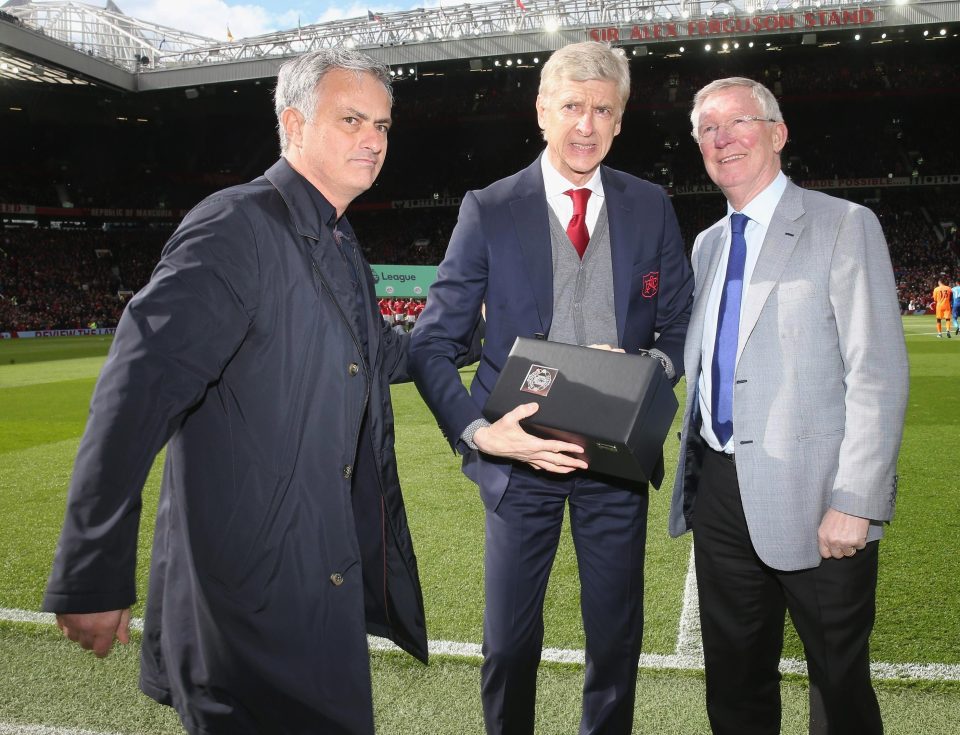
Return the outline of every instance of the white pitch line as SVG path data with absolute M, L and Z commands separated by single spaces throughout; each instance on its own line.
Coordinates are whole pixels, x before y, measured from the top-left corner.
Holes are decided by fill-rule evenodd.
M 6 723 L 0 722 L 0 735 L 118 735 L 114 733 L 103 733 L 86 730 L 54 727 L 39 725 L 31 725 L 15 723 Z
M 430 655 L 443 655 L 463 658 L 482 659 L 482 652 L 480 644 L 445 641 L 429 641 L 428 648 Z M 699 667 L 686 658 L 675 655 L 653 654 L 640 654 L 639 668 L 676 669 L 695 669 Z M 577 649 L 544 648 L 541 653 L 541 661 L 556 663 L 585 665 L 585 651 Z M 402 650 L 388 639 L 368 635 L 369 649 L 377 651 L 398 652 Z
M 691 620 L 695 618 L 695 582 L 689 598 L 687 592 L 691 590 L 689 571 L 685 590 L 684 610 L 688 610 L 687 621 L 678 636 L 678 650 L 673 654 L 640 654 L 639 668 L 689 670 L 702 670 L 702 661 L 696 660 L 693 654 L 695 644 Z M 901 679 L 931 681 L 960 681 L 960 665 L 932 663 L 897 663 L 875 662 L 870 665 L 873 679 Z M 429 654 L 465 658 L 478 659 L 482 657 L 481 646 L 475 643 L 433 640 L 428 642 Z M 0 607 L 0 621 L 53 625 L 56 619 L 52 614 Z M 584 650 L 547 648 L 542 651 L 542 660 L 557 663 L 585 664 Z M 0 724 L 0 735 L 69 735 L 86 735 L 83 731 L 33 730 L 3 730 L 10 725 Z M 780 669 L 785 673 L 806 674 L 806 663 L 793 659 L 782 659 Z M 393 643 L 383 638 L 368 636 L 370 650 L 379 651 L 400 651 Z M 131 629 L 142 630 L 143 620 L 136 618 L 131 620 Z M 682 649 L 679 644 L 686 641 Z
M 691 546 L 684 589 L 682 608 L 678 626 L 678 633 L 675 654 L 682 661 L 689 662 L 688 668 L 703 669 L 703 653 L 700 626 L 697 581 L 696 581 L 694 551 L 692 544 Z
M 52 613 L 47 613 L 18 609 L 4 608 L 0 608 L 0 621 L 15 622 L 21 622 L 52 625 L 56 624 L 56 616 Z M 143 620 L 140 618 L 131 618 L 130 623 L 131 630 L 143 632 Z
M 18 609 L 0 608 L 0 620 L 8 622 L 24 622 L 42 624 L 56 624 L 55 615 L 51 613 L 44 613 Z
M 695 572 L 694 552 L 691 548 L 679 626 L 675 657 L 662 657 L 668 661 L 660 664 L 650 664 L 655 668 L 703 669 L 703 654 L 700 630 L 698 596 Z M 936 681 L 960 681 L 960 665 L 935 663 L 901 663 L 871 662 L 871 675 L 873 679 L 890 679 Z M 779 667 L 780 672 L 806 676 L 808 672 L 805 660 L 782 658 Z M 676 659 L 679 665 L 671 665 L 669 659 Z

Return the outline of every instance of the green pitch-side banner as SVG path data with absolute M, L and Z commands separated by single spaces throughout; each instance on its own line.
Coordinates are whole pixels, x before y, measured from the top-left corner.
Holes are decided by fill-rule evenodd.
M 371 264 L 371 269 L 376 287 L 376 297 L 397 297 L 425 299 L 430 285 L 436 280 L 437 266 L 419 266 L 387 265 Z

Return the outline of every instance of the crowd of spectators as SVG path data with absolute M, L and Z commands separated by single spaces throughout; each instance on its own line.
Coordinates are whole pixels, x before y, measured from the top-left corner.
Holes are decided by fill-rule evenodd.
M 128 296 L 146 284 L 172 228 L 121 230 L 87 230 L 21 229 L 0 231 L 0 332 L 11 331 L 88 328 L 92 323 L 102 327 L 115 326 Z M 960 211 L 960 193 L 931 189 L 925 192 L 915 189 L 864 189 L 839 192 L 874 209 L 882 223 L 890 247 L 902 309 L 926 307 L 939 274 L 945 273 L 949 279 L 960 273 L 960 250 L 955 217 L 951 220 L 943 213 Z M 456 220 L 457 206 L 408 209 L 360 209 L 349 216 L 371 264 L 435 265 L 440 263 Z M 673 202 L 686 246 L 690 249 L 697 233 L 724 215 L 726 205 L 720 194 L 674 196 Z
M 357 232 L 365 256 L 370 263 L 417 265 L 437 265 L 445 252 L 449 237 L 456 222 L 457 207 L 433 207 L 431 208 L 364 211 L 350 213 L 350 220 Z
M 159 256 L 160 249 L 169 232 L 146 230 L 131 232 L 110 232 L 81 230 L 16 229 L 0 231 L 0 332 L 87 328 L 115 326 L 123 309 L 126 298 L 145 284 Z
M 124 95 L 99 88 L 54 89 L 62 85 L 38 85 L 30 91 L 29 115 L 0 111 L 5 133 L 19 144 L 7 148 L 0 178 L 0 203 L 54 208 L 62 220 L 75 208 L 136 208 L 167 211 L 166 216 L 133 215 L 141 223 L 165 219 L 164 224 L 127 231 L 30 229 L 0 230 L 0 331 L 114 325 L 123 306 L 122 295 L 143 286 L 175 221 L 207 193 L 254 178 L 276 160 L 277 152 L 270 83 L 261 81 L 206 86 L 185 97 L 183 89 Z M 738 74 L 761 79 L 778 95 L 791 132 L 782 164 L 795 181 L 903 177 L 915 184 L 928 174 L 960 175 L 960 148 L 940 144 L 952 138 L 952 119 L 943 112 L 943 101 L 960 93 L 960 60 L 955 39 L 927 43 L 785 48 L 777 53 L 713 53 L 708 64 L 691 48 L 678 59 L 656 54 L 632 59 L 632 86 L 623 127 L 608 158 L 609 164 L 660 184 L 670 190 L 688 249 L 697 233 L 724 213 L 721 194 L 688 194 L 699 185 L 709 185 L 687 118 L 694 91 L 713 78 Z M 468 190 L 482 187 L 533 160 L 544 146 L 533 111 L 542 59 L 525 56 L 523 63 L 469 72 L 467 64 L 421 65 L 414 78 L 396 81 L 390 153 L 376 185 L 353 205 L 350 217 L 370 263 L 428 265 L 440 262 L 456 220 L 458 199 Z M 957 240 L 960 186 L 833 188 L 832 192 L 873 206 L 887 233 L 903 303 L 924 301 L 940 270 L 953 275 L 960 257 Z

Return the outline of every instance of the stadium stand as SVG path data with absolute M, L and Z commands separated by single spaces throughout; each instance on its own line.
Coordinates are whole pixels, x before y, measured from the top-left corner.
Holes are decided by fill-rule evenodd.
M 180 89 L 131 94 L 93 85 L 16 84 L 2 93 L 17 105 L 0 105 L 4 158 L 0 181 L 3 228 L 0 232 L 0 332 L 115 325 L 124 304 L 118 293 L 134 291 L 145 283 L 166 239 L 187 210 L 210 192 L 253 178 L 270 165 L 277 155 L 270 79 L 205 86 L 188 96 Z M 960 95 L 960 42 L 951 37 L 934 41 L 821 47 L 796 44 L 771 55 L 760 49 L 723 54 L 652 55 L 632 60 L 633 86 L 623 129 L 609 157 L 610 164 L 661 184 L 671 192 L 686 243 L 723 213 L 723 199 L 707 181 L 687 118 L 693 92 L 712 78 L 737 74 L 764 80 L 778 95 L 791 132 L 783 166 L 792 178 L 868 205 L 881 217 L 896 267 L 902 305 L 925 303 L 938 272 L 959 273 L 956 224 L 960 214 L 960 150 L 951 144 L 955 124 L 945 103 Z M 540 69 L 535 63 L 474 73 L 463 60 L 420 66 L 417 79 L 398 81 L 389 156 L 377 184 L 354 204 L 349 216 L 371 263 L 436 264 L 441 259 L 464 191 L 485 186 L 534 158 L 543 146 L 533 110 Z
M 143 230 L 125 232 L 37 229 L 7 230 L 0 233 L 0 331 L 86 329 L 95 323 L 99 328 L 116 326 L 125 299 L 122 294 L 134 292 L 145 284 L 158 258 L 161 247 L 170 232 Z

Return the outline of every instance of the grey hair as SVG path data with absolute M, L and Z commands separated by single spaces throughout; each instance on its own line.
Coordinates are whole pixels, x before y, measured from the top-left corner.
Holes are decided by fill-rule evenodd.
M 342 49 L 323 49 L 301 55 L 282 64 L 279 70 L 274 97 L 281 151 L 286 153 L 288 142 L 280 117 L 287 107 L 296 109 L 304 115 L 307 121 L 312 121 L 317 107 L 317 89 L 324 76 L 331 71 L 341 69 L 354 72 L 358 79 L 365 73 L 371 74 L 383 84 L 392 107 L 393 97 L 389 69 L 383 64 L 358 51 Z
M 630 91 L 630 75 L 629 64 L 622 50 L 610 48 L 609 44 L 593 41 L 585 41 L 565 46 L 554 52 L 542 68 L 539 93 L 542 97 L 549 97 L 559 83 L 564 80 L 581 82 L 594 80 L 611 81 L 616 84 L 621 103 L 620 112 L 621 116 L 626 106 Z
M 745 77 L 728 77 L 711 82 L 702 88 L 695 94 L 690 117 L 692 128 L 691 133 L 695 141 L 699 142 L 698 129 L 702 107 L 708 97 L 716 93 L 733 88 L 744 88 L 749 90 L 752 96 L 760 106 L 760 116 L 769 119 L 779 122 L 783 122 L 783 117 L 777 99 L 769 89 L 759 82 Z

